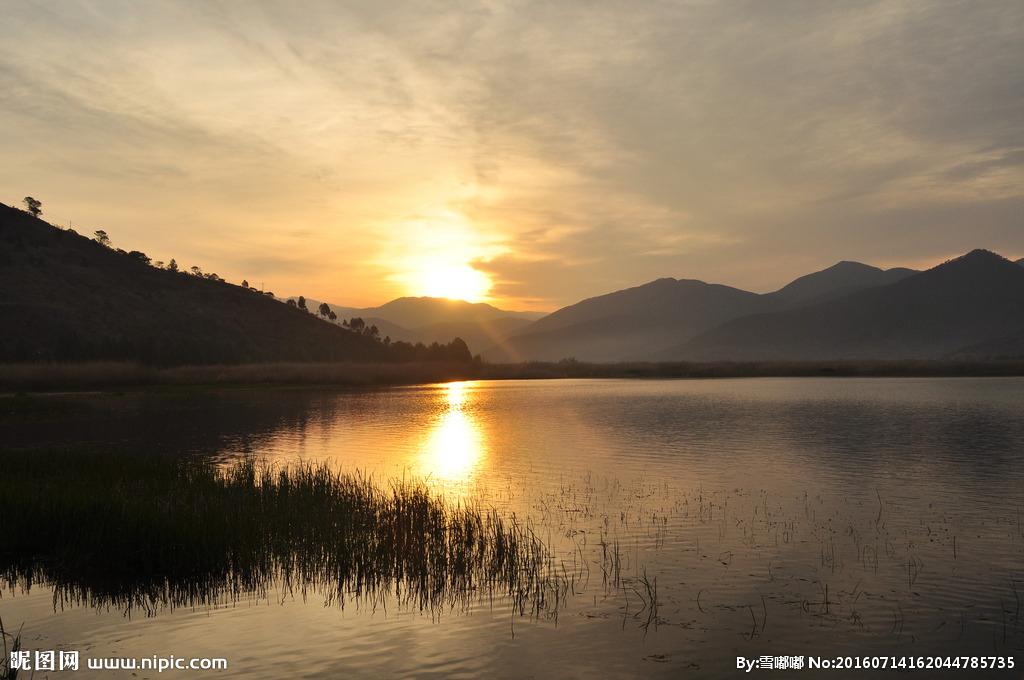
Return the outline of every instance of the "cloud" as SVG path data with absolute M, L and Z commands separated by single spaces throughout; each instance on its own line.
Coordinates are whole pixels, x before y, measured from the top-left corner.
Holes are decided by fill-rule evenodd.
M 1024 250 L 1019 221 L 1024 192 L 1024 6 L 1011 0 L 980 3 L 884 2 L 521 2 L 303 3 L 299 12 L 292 3 L 134 3 L 62 3 L 59 12 L 34 3 L 9 2 L 0 32 L 0 123 L 8 133 L 0 166 L 0 183 L 19 194 L 42 194 L 55 213 L 106 226 L 120 241 L 168 257 L 205 262 L 204 268 L 253 277 L 260 255 L 234 256 L 235 245 L 288 252 L 289 267 L 266 263 L 276 290 L 299 289 L 314 297 L 367 305 L 406 291 L 398 284 L 412 244 L 422 251 L 434 227 L 416 216 L 448 215 L 464 234 L 461 257 L 492 274 L 501 303 L 554 306 L 661 276 L 690 277 L 768 290 L 809 269 L 852 258 L 891 263 L 984 246 L 1015 253 Z

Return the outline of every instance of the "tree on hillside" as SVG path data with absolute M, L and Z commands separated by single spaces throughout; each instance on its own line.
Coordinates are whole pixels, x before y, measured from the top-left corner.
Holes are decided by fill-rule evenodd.
M 329 319 L 333 312 L 328 304 L 325 302 L 321 303 L 318 309 L 318 314 L 325 319 Z
M 297 307 L 296 301 L 293 299 L 289 298 L 286 302 L 287 305 L 291 307 Z
M 247 280 L 243 280 L 241 283 L 241 285 L 242 287 L 247 289 L 249 288 L 249 284 Z
M 355 317 L 350 319 L 348 323 L 348 327 L 354 332 L 361 333 L 365 327 L 365 322 L 361 317 Z
M 129 256 L 139 260 L 146 264 L 150 264 L 151 260 L 144 252 L 133 250 L 128 252 Z
M 190 271 L 193 275 L 198 277 L 202 277 L 203 275 L 201 268 L 198 266 L 191 266 Z
M 26 211 L 30 213 L 34 217 L 39 217 L 42 212 L 41 205 L 42 205 L 41 201 L 30 196 L 27 196 L 22 200 L 26 207 Z
M 111 242 L 109 236 L 106 231 L 101 229 L 94 232 L 94 240 L 98 243 L 106 247 L 111 247 Z
M 306 301 L 305 297 L 300 295 L 297 303 L 299 308 L 305 310 L 307 310 Z
M 331 309 L 328 313 L 328 318 L 332 321 L 336 321 L 338 317 L 336 313 L 332 310 Z
M 167 266 L 167 270 L 174 272 L 178 272 L 179 270 L 178 264 L 177 264 L 175 259 L 172 258 L 169 262 Z

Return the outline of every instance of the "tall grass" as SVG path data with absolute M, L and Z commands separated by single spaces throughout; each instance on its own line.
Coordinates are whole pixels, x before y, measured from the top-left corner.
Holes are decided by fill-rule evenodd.
M 0 643 L 2 641 L 3 655 L 0 659 L 0 680 L 17 680 L 19 673 L 19 669 L 12 666 L 10 662 L 12 656 L 21 650 L 21 636 L 20 632 L 16 634 L 8 633 L 5 629 L 2 619 L 0 619 Z
M 329 603 L 378 604 L 390 593 L 401 605 L 435 612 L 472 603 L 475 598 L 507 596 L 521 613 L 544 610 L 549 583 L 547 547 L 527 529 L 477 505 L 449 504 L 416 481 L 395 480 L 384 487 L 359 474 L 341 474 L 321 465 L 301 464 L 277 468 L 251 460 L 220 468 L 208 462 L 149 455 L 125 456 L 58 452 L 42 455 L 0 454 L 5 489 L 0 498 L 5 537 L 0 550 L 0 583 L 27 590 L 40 583 L 53 587 L 56 607 L 79 604 L 152 614 L 163 608 L 209 606 L 244 598 L 316 593 Z

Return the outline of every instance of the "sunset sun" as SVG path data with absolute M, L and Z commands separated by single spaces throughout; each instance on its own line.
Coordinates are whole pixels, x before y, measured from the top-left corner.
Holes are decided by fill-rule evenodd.
M 414 283 L 415 295 L 446 298 L 471 302 L 479 302 L 485 299 L 492 285 L 490 278 L 484 273 L 467 264 L 456 264 L 442 263 L 425 268 L 416 274 Z

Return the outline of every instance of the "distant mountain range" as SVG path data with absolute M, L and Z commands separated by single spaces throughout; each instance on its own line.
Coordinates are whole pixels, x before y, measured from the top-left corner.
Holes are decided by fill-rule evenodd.
M 943 358 L 966 354 L 1024 355 L 1024 346 L 1019 341 L 1024 325 L 1024 268 L 988 251 L 978 250 L 891 284 L 873 287 L 826 301 L 783 311 L 739 317 L 669 349 L 663 356 L 701 360 L 866 359 Z
M 1024 356 L 1024 268 L 993 253 L 979 250 L 923 272 L 905 268 L 883 269 L 847 261 L 797 279 L 773 293 L 759 294 L 694 280 L 659 279 L 644 285 L 588 299 L 554 312 L 483 350 L 483 357 L 492 361 L 557 360 L 570 357 L 583 361 L 644 361 L 896 359 L 960 357 L 1003 358 Z
M 463 339 L 474 352 L 484 347 L 489 347 L 545 315 L 540 312 L 526 312 L 502 310 L 488 304 L 429 297 L 401 297 L 377 307 L 356 308 L 327 303 L 338 316 L 338 322 L 356 317 L 362 318 L 366 323 L 377 326 L 381 336 L 413 343 L 447 342 L 457 337 Z M 307 299 L 307 308 L 316 310 L 321 301 Z

